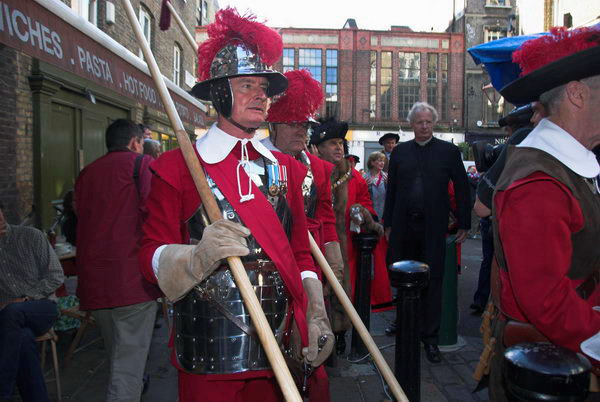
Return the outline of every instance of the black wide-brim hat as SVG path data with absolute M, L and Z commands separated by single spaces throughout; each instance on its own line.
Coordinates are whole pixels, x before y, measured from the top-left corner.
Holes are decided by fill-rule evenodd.
M 347 159 L 354 159 L 356 163 L 360 163 L 360 157 L 356 155 L 352 154 L 348 154 L 344 156 Z
M 309 144 L 312 145 L 318 145 L 330 139 L 334 139 L 338 138 L 345 139 L 345 136 L 348 130 L 348 123 L 335 120 L 328 120 L 313 128 Z
M 383 141 L 389 138 L 391 138 L 395 140 L 397 142 L 399 142 L 400 138 L 398 134 L 394 133 L 387 133 L 378 139 L 379 144 L 383 146 Z
M 579 80 L 597 75 L 600 75 L 600 46 L 595 46 L 557 60 L 531 72 L 513 81 L 500 90 L 500 94 L 509 102 L 515 104 L 522 104 L 530 102 L 537 101 L 542 94 L 552 89 L 565 84 L 569 82 Z

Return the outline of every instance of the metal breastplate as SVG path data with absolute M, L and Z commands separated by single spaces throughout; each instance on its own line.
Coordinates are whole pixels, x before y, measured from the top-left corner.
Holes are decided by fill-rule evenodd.
M 270 368 L 266 355 L 255 332 L 254 326 L 244 305 L 239 290 L 236 286 L 230 271 L 224 260 L 222 267 L 188 293 L 185 297 L 174 305 L 175 351 L 178 362 L 183 369 L 194 374 L 226 374 L 254 370 L 262 370 Z M 270 261 L 254 237 L 250 235 L 247 239 L 250 251 L 249 255 L 241 258 L 260 302 L 278 342 L 281 346 L 288 311 L 288 296 L 282 279 L 274 264 Z M 272 169 L 265 168 L 271 164 L 268 160 L 259 159 L 257 165 L 264 168 L 261 174 L 257 174 L 261 184 L 255 178 L 255 182 L 274 208 L 289 239 L 292 225 L 291 212 L 284 195 L 284 188 L 275 195 L 270 195 L 268 187 L 274 181 L 270 177 Z M 240 217 L 218 188 L 213 180 L 207 175 L 208 184 L 214 194 L 224 219 L 241 223 Z M 208 221 L 201 207 L 188 222 L 191 233 L 200 237 Z
M 252 370 L 262 370 L 270 368 L 269 362 L 257 335 L 239 291 L 228 268 L 223 267 L 193 289 L 186 297 L 175 304 L 175 320 L 174 325 L 176 333 L 174 341 L 177 361 L 184 370 L 194 374 L 225 374 L 242 372 Z M 288 311 L 288 297 L 283 281 L 271 262 L 263 264 L 256 262 L 250 270 L 246 265 L 247 273 L 279 345 L 282 344 Z

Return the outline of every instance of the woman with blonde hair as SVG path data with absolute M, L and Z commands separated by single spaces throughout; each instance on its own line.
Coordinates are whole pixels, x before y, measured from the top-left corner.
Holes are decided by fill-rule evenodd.
M 368 185 L 369 193 L 370 193 L 374 208 L 380 220 L 382 220 L 386 195 L 387 179 L 387 173 L 383 171 L 386 158 L 382 152 L 373 152 L 369 157 L 367 161 L 367 168 L 368 170 L 363 176 Z

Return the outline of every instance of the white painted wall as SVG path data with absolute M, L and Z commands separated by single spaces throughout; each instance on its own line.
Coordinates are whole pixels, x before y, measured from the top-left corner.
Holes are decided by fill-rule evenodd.
M 573 27 L 588 26 L 600 22 L 600 0 L 554 0 L 553 17 L 553 26 L 563 26 L 563 14 L 570 13 L 573 19 Z M 520 21 L 520 26 L 523 34 L 530 34 L 544 32 L 544 0 L 517 0 L 518 9 Z

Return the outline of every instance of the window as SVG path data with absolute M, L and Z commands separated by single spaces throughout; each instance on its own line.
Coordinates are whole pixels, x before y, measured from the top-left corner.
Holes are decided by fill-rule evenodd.
M 438 91 L 438 54 L 434 53 L 430 53 L 426 56 L 428 56 L 427 84 L 427 102 L 435 108 L 439 110 L 439 107 L 437 99 Z
M 377 51 L 370 51 L 370 85 L 369 108 L 369 117 L 372 119 L 376 118 L 377 104 Z
M 330 117 L 337 116 L 338 100 L 338 50 L 326 50 L 326 116 Z
M 484 94 L 483 98 L 484 102 L 484 120 L 487 126 L 498 126 L 498 121 L 504 114 L 504 99 L 495 89 L 491 88 L 487 91 L 492 91 L 493 94 L 491 95 Z
M 391 119 L 392 93 L 392 52 L 385 52 L 381 52 L 380 89 L 380 101 L 381 119 Z
M 399 79 L 398 85 L 399 89 L 398 110 L 400 119 L 406 119 L 409 111 L 413 104 L 419 101 L 420 97 L 420 53 L 415 53 L 399 52 L 399 59 L 400 65 L 398 77 Z
M 196 15 L 197 25 L 201 26 L 207 24 L 208 22 L 207 15 L 208 15 L 207 11 L 208 5 L 206 0 L 196 0 Z
M 76 13 L 94 25 L 98 25 L 98 19 L 97 21 L 98 13 L 98 0 L 71 0 L 71 7 L 74 11 Z
M 322 49 L 299 49 L 299 69 L 305 69 L 309 70 L 313 77 L 320 82 L 322 82 Z
M 485 35 L 484 40 L 486 43 L 495 40 L 503 38 L 507 36 L 507 34 L 506 30 L 487 28 L 485 28 L 484 33 Z
M 181 62 L 181 58 L 182 50 L 179 44 L 176 43 L 174 46 L 173 55 L 173 74 L 172 81 L 178 86 L 180 86 L 181 78 L 181 67 L 182 63 Z
M 486 6 L 510 6 L 510 1 L 508 0 L 486 0 Z
M 448 54 L 442 53 L 440 57 L 441 86 L 442 95 L 441 98 L 441 107 L 439 111 L 441 120 L 449 120 L 448 109 Z
M 143 34 L 149 44 L 151 44 L 152 24 L 152 18 L 149 12 L 142 6 L 140 6 L 139 15 L 139 22 L 141 26 Z M 139 51 L 139 55 L 143 60 L 143 54 L 141 48 Z
M 294 70 L 295 62 L 295 49 L 293 48 L 284 48 L 283 51 L 283 71 L 284 73 L 291 70 Z

